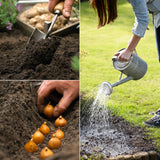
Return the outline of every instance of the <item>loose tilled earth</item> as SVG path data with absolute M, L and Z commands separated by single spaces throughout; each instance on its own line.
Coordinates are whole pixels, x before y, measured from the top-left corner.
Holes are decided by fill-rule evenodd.
M 30 91 L 30 83 L 33 82 L 26 81 L 22 82 L 18 81 L 11 81 L 13 82 L 5 81 L 0 81 L 0 101 L 1 105 L 0 110 L 0 157 L 1 160 L 24 160 L 28 159 L 40 160 L 40 152 L 43 147 L 47 146 L 49 140 L 52 134 L 56 129 L 54 126 L 54 120 L 48 120 L 43 116 L 39 115 L 36 105 L 36 97 Z M 58 149 L 53 150 L 54 155 L 48 159 L 57 160 L 65 160 L 63 159 L 72 160 L 79 160 L 79 101 L 77 98 L 71 105 L 68 109 L 62 116 L 67 120 L 67 125 L 60 129 L 62 129 L 66 137 L 62 141 L 62 146 Z M 38 152 L 34 153 L 29 153 L 25 151 L 24 146 L 30 139 L 32 134 L 38 129 L 45 120 L 52 131 L 49 135 L 45 136 L 45 140 L 43 144 L 38 145 Z
M 154 144 L 153 139 L 149 139 L 145 133 L 146 133 L 146 131 L 140 127 L 137 127 L 133 125 L 126 121 L 122 118 L 109 113 L 106 115 L 109 117 L 106 121 L 102 123 L 103 119 L 101 121 L 101 117 L 98 117 L 98 118 L 100 122 L 94 122 L 94 124 L 90 125 L 90 117 L 91 113 L 87 111 L 90 110 L 89 105 L 85 110 L 83 107 L 86 105 L 84 105 L 81 110 L 81 118 L 80 123 L 81 121 L 80 142 L 81 140 L 80 152 L 81 156 L 86 158 L 87 157 L 94 156 L 103 155 L 104 158 L 111 157 L 115 157 L 119 155 L 132 154 L 134 154 L 138 152 L 147 151 L 145 152 L 152 151 L 157 151 L 156 145 Z M 84 100 L 81 100 L 82 104 L 86 104 Z M 104 110 L 100 110 L 101 114 L 103 114 Z
M 79 56 L 79 30 L 77 29 L 70 33 L 66 33 L 66 35 L 59 37 L 52 36 L 50 40 L 42 40 L 38 42 L 33 42 L 25 47 L 29 38 L 29 37 L 24 35 L 20 29 L 17 26 L 14 30 L 6 32 L 0 32 L 0 79 L 59 79 L 64 80 L 71 79 L 79 79 L 79 72 L 75 71 L 72 67 L 72 56 Z

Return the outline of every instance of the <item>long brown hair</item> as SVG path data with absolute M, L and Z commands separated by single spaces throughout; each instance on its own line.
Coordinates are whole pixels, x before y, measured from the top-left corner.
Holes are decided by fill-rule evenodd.
M 109 24 L 109 23 L 114 21 L 117 17 L 117 0 L 90 0 L 91 6 L 97 11 L 98 15 L 98 28 L 100 28 L 100 27 L 105 25 L 106 23 Z

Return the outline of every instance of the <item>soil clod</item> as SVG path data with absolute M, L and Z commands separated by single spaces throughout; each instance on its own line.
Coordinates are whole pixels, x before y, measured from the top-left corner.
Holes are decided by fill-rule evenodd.
M 0 32 L 0 38 L 1 36 L 0 43 L 0 75 L 1 79 L 21 79 L 19 80 L 28 79 L 47 79 L 74 80 L 79 80 L 79 72 L 75 71 L 72 67 L 72 56 L 79 56 L 79 34 L 77 31 L 67 34 L 62 37 L 53 36 L 49 39 L 44 40 L 40 40 L 38 43 L 33 41 L 26 47 L 27 42 L 30 37 L 25 36 L 20 29 L 16 28 L 10 32 Z

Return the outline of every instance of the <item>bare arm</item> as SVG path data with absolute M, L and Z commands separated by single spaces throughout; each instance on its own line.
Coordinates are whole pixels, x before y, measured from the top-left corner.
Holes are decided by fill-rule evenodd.
M 148 25 L 149 20 L 148 17 L 148 12 L 146 4 L 146 1 L 144 0 L 127 0 L 131 3 L 135 16 L 135 21 L 134 28 L 132 30 L 133 35 L 132 36 L 128 44 L 128 45 L 125 50 L 124 50 L 120 52 L 115 54 L 115 55 L 119 55 L 119 60 L 124 61 L 128 61 L 132 53 L 138 44 L 140 40 L 144 35 Z
M 139 37 L 133 34 L 134 35 L 130 38 L 132 39 L 130 40 L 126 49 L 121 51 L 121 52 L 116 53 L 115 55 L 119 55 L 118 59 L 121 61 L 128 61 L 130 58 L 132 53 L 135 49 L 137 45 L 141 38 L 142 37 Z

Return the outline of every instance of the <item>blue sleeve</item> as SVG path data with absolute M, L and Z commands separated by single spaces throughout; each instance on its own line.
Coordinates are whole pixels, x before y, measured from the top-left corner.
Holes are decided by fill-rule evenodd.
M 135 16 L 135 20 L 134 27 L 132 30 L 132 33 L 140 37 L 144 37 L 145 32 L 148 26 L 149 20 L 148 11 L 146 3 L 146 0 L 128 0 L 129 3 L 131 3 Z

